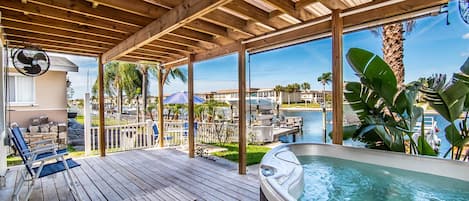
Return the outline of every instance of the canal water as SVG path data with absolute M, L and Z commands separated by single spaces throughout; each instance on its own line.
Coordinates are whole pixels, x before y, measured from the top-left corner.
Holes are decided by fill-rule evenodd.
M 280 114 L 287 117 L 292 116 L 299 116 L 303 117 L 303 126 L 302 133 L 298 134 L 297 133 L 296 142 L 306 142 L 323 143 L 324 137 L 322 127 L 322 111 L 304 111 L 282 110 Z M 443 156 L 450 147 L 450 145 L 445 136 L 444 128 L 450 124 L 440 115 L 429 114 L 425 116 L 432 116 L 437 123 L 437 127 L 439 128 L 438 137 L 442 140 L 440 147 L 439 157 L 443 157 Z M 332 131 L 331 119 L 332 121 L 332 113 L 327 111 L 327 120 L 326 129 L 327 133 Z M 344 141 L 344 145 L 351 146 L 363 146 L 362 142 L 358 142 L 351 140 Z M 292 137 L 288 136 L 280 139 L 284 142 L 292 142 Z M 327 134 L 327 143 L 331 143 L 332 139 Z

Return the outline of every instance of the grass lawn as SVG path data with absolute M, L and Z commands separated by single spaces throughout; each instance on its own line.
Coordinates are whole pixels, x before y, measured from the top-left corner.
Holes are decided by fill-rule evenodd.
M 124 120 L 120 120 L 120 121 L 116 119 L 110 118 L 105 118 L 105 122 L 106 126 L 122 125 L 130 123 L 129 122 L 129 121 Z M 83 125 L 84 123 L 84 116 L 80 115 L 78 115 L 75 119 L 77 122 Z M 99 124 L 99 118 L 97 117 L 92 117 L 92 126 L 98 126 Z
M 76 158 L 85 156 L 85 152 L 83 151 L 77 151 L 73 146 L 69 145 L 67 149 L 69 153 L 65 158 Z M 7 166 L 11 166 L 20 165 L 23 163 L 21 158 L 18 156 L 8 156 L 7 159 Z M 97 152 L 95 153 L 91 153 L 94 154 L 98 154 Z
M 289 104 L 283 104 L 282 103 L 281 108 L 320 108 L 320 104 L 314 103 L 309 103 L 305 105 L 305 103 L 293 103 Z
M 270 149 L 270 148 L 262 146 L 254 145 L 248 145 L 247 148 L 247 165 L 259 164 L 262 158 Z M 221 144 L 213 144 L 213 145 L 229 149 L 227 151 L 217 152 L 212 153 L 212 156 L 213 155 L 227 159 L 236 162 L 238 162 L 238 156 L 239 158 L 238 151 L 238 144 L 232 143 L 228 143 L 230 144 L 219 145 Z

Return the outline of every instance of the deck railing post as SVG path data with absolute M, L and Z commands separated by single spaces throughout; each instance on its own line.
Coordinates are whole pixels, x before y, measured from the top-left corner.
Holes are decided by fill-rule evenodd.
M 154 140 L 152 139 L 153 137 L 153 131 L 152 127 L 153 125 L 153 121 L 151 120 L 146 120 L 146 125 L 145 130 L 147 138 L 147 145 L 145 146 L 153 146 Z
M 85 93 L 84 102 L 84 137 L 85 151 L 85 155 L 90 155 L 91 153 L 91 112 L 90 95 L 89 93 Z

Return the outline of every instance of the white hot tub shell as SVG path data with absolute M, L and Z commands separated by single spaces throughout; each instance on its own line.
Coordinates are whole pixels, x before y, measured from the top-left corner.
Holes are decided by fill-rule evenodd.
M 305 143 L 297 143 L 295 144 L 285 144 L 275 148 L 270 151 L 263 157 L 259 170 L 259 174 L 261 189 L 261 200 L 278 201 L 286 200 L 290 201 L 297 200 L 301 197 L 304 185 L 303 168 L 296 156 L 324 156 L 389 167 L 441 176 L 467 181 L 469 182 L 469 174 L 466 173 L 469 169 L 469 163 L 431 157 L 408 155 L 407 154 L 385 151 L 325 144 Z

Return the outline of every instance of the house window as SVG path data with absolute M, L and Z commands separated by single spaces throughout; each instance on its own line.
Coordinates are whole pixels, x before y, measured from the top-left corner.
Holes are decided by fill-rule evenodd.
M 9 75 L 8 78 L 8 101 L 13 104 L 33 104 L 34 102 L 34 79 L 31 77 L 27 77 L 22 75 L 18 75 L 14 74 L 15 75 Z

